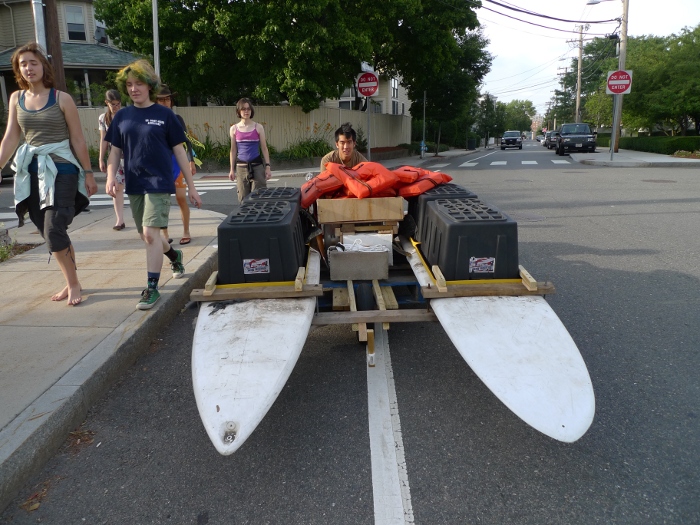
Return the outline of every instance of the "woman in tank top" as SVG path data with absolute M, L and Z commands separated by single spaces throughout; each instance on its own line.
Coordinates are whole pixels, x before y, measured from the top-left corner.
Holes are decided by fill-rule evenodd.
M 13 164 L 15 171 L 15 201 L 16 211 L 21 220 L 26 212 L 45 240 L 50 253 L 54 255 L 67 284 L 50 298 L 54 301 L 67 300 L 68 305 L 74 306 L 82 302 L 81 287 L 78 279 L 75 252 L 67 232 L 74 216 L 87 207 L 90 198 L 97 190 L 76 106 L 69 94 L 53 89 L 53 71 L 41 48 L 34 42 L 21 47 L 13 54 L 11 61 L 15 78 L 21 90 L 11 94 L 7 127 L 0 149 L 0 167 L 5 165 L 17 147 L 23 132 L 26 140 L 17 150 Z
M 236 181 L 239 203 L 252 191 L 266 187 L 266 182 L 271 176 L 270 160 L 264 130 L 262 125 L 253 121 L 254 109 L 252 102 L 247 98 L 242 98 L 236 104 L 236 114 L 242 120 L 230 128 L 231 145 L 230 158 L 231 167 L 229 177 L 230 181 Z

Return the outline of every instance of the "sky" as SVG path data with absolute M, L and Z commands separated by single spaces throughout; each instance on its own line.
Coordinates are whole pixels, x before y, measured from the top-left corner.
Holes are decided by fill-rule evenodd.
M 515 100 L 530 100 L 535 106 L 539 114 L 543 115 L 555 89 L 559 87 L 557 73 L 564 73 L 564 68 L 571 66 L 572 58 L 578 57 L 578 24 L 533 17 L 498 6 L 487 0 L 482 0 L 483 8 L 476 10 L 485 36 L 491 41 L 487 49 L 494 57 L 490 73 L 484 78 L 481 93 L 489 92 L 505 103 Z M 693 28 L 700 24 L 700 0 L 629 0 L 628 21 L 628 37 L 645 35 L 666 36 L 679 32 L 684 27 Z M 612 0 L 593 5 L 587 5 L 587 0 L 552 0 L 548 1 L 516 0 L 494 0 L 501 4 L 508 5 L 556 18 L 577 21 L 602 21 L 621 17 L 623 6 L 622 0 Z M 609 34 L 618 27 L 618 22 L 591 25 L 584 35 L 584 39 Z M 495 11 L 526 21 L 518 21 L 494 12 Z M 547 28 L 532 25 L 525 22 L 532 22 Z M 548 28 L 555 28 L 567 31 L 563 32 Z

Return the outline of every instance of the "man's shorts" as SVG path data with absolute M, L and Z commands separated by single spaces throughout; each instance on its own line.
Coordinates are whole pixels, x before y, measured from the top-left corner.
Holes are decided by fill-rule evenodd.
M 143 227 L 166 228 L 168 225 L 169 214 L 171 206 L 171 199 L 170 194 L 162 193 L 153 193 L 149 194 L 129 194 L 129 200 L 133 219 L 139 233 L 143 233 Z

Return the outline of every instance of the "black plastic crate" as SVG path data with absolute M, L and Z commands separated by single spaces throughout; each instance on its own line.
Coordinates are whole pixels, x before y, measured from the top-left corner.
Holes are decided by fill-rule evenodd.
M 305 245 L 299 212 L 300 208 L 297 202 L 290 201 L 262 199 L 258 200 L 245 200 L 232 211 L 229 215 L 218 227 L 218 284 L 227 284 L 256 282 L 294 281 L 299 267 L 303 266 L 305 257 Z
M 245 197 L 244 200 L 277 200 L 292 201 L 300 203 L 301 197 L 300 189 L 295 187 L 267 187 L 254 190 Z
M 449 199 L 435 199 L 427 203 L 421 249 L 429 264 L 439 266 L 446 280 L 461 280 L 515 278 L 519 275 L 517 223 L 505 214 L 476 198 L 461 198 L 456 197 Z
M 449 183 L 437 186 L 418 196 L 408 199 L 408 213 L 414 220 L 416 225 L 415 240 L 421 241 L 425 227 L 426 207 L 428 202 L 438 199 L 450 198 L 454 197 L 461 198 L 477 198 L 476 194 L 465 188 L 456 184 Z

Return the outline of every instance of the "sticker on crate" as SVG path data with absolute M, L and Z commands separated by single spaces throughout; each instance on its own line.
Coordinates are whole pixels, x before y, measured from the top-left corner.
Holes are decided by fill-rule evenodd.
M 243 266 L 244 274 L 247 275 L 261 274 L 270 273 L 270 264 L 269 259 L 243 259 Z
M 471 257 L 469 261 L 469 273 L 495 273 L 495 257 Z

